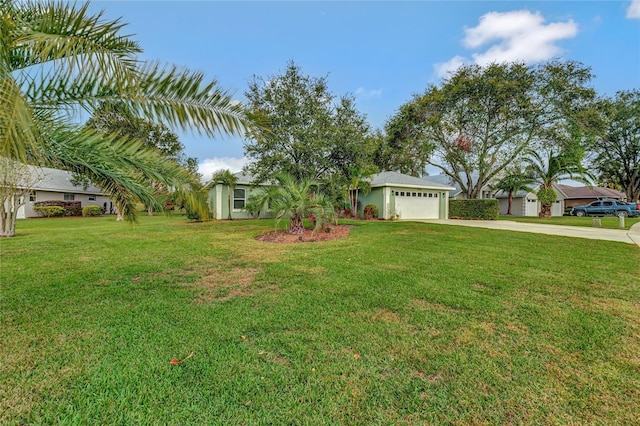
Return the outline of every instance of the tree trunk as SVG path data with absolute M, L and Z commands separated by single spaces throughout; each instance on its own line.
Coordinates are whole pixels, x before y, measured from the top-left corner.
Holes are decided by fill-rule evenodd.
M 20 199 L 23 195 L 14 193 L 7 196 L 3 196 L 0 200 L 0 237 L 11 237 L 15 236 L 15 229 L 18 209 L 21 207 Z
M 147 210 L 148 214 L 148 216 L 153 216 L 154 210 L 153 212 L 153 208 L 152 206 L 148 206 Z
M 302 219 L 303 218 L 298 215 L 293 215 L 290 219 L 288 234 L 298 235 L 302 235 L 304 232 L 304 228 Z
M 551 214 L 552 204 L 541 204 L 541 209 L 539 217 L 544 218 L 550 218 L 551 216 Z
M 512 210 L 513 192 L 511 191 L 509 191 L 508 196 L 508 208 L 507 215 L 512 215 Z

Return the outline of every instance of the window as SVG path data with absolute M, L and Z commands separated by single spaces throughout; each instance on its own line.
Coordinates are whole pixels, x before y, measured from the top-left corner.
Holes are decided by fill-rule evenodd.
M 434 198 L 438 198 L 438 193 L 434 193 L 433 196 Z
M 412 194 L 413 197 L 416 197 L 417 195 L 414 191 Z
M 91 194 L 88 196 L 88 200 L 91 201 L 95 201 L 96 199 L 96 195 Z
M 66 201 L 71 201 L 75 200 L 75 194 L 69 193 L 64 193 L 64 198 L 62 198 Z
M 418 197 L 422 197 L 423 194 L 422 193 L 418 193 Z
M 433 198 L 433 193 L 428 193 L 428 197 L 431 198 Z
M 400 196 L 404 196 L 405 194 L 405 193 L 401 191 L 400 194 Z
M 614 204 L 610 201 L 605 201 L 604 203 L 603 201 L 603 206 L 611 206 Z
M 246 192 L 245 189 L 234 189 L 233 194 L 233 210 L 240 210 L 244 209 L 245 205 L 245 196 Z
M 29 201 L 31 202 L 35 202 L 36 200 L 36 191 L 31 190 L 29 194 Z

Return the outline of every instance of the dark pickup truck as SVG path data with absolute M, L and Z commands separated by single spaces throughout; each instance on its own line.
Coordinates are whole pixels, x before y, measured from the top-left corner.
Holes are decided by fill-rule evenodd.
M 597 216 L 614 215 L 620 217 L 635 217 L 640 216 L 640 204 L 623 202 L 624 201 L 612 200 L 597 200 L 585 206 L 575 206 L 571 212 L 572 215 L 577 216 Z

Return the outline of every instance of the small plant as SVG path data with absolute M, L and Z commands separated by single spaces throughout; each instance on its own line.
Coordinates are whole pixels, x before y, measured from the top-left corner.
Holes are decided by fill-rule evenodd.
M 47 217 L 57 217 L 64 216 L 65 210 L 63 207 L 59 206 L 35 206 L 33 211 L 40 213 L 42 216 Z
M 373 218 L 378 218 L 378 207 L 372 204 L 367 204 L 364 208 L 363 214 L 365 219 L 368 220 L 375 219 Z
M 89 205 L 91 206 L 85 206 L 82 210 L 82 216 L 87 217 L 93 217 L 100 216 L 102 215 L 102 211 L 101 207 L 93 205 Z

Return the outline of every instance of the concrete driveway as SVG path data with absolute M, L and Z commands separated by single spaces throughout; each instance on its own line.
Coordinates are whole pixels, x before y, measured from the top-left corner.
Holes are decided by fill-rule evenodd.
M 612 241 L 640 245 L 640 223 L 634 224 L 629 230 L 606 229 L 602 228 L 569 226 L 526 223 L 504 220 L 450 220 L 425 220 L 422 222 L 459 226 L 476 227 L 492 229 L 534 233 L 582 238 Z

